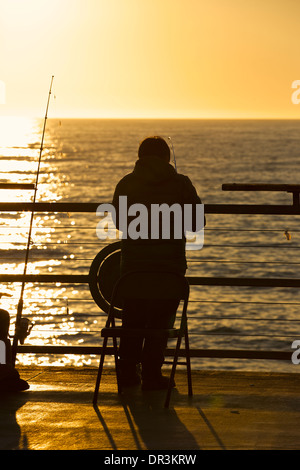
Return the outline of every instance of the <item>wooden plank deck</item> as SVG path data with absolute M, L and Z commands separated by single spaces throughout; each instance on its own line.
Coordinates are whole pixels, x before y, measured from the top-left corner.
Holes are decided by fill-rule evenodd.
M 142 392 L 139 387 L 129 388 L 120 396 L 116 393 L 115 375 L 112 370 L 106 369 L 99 396 L 98 406 L 93 408 L 92 397 L 97 370 L 90 368 L 27 367 L 19 367 L 21 378 L 28 379 L 30 390 L 12 395 L 1 394 L 0 411 L 0 449 L 63 450 L 110 450 L 114 452 L 124 450 L 187 450 L 191 451 L 206 450 L 258 450 L 298 449 L 300 440 L 300 398 L 299 394 L 300 380 L 298 373 L 287 374 L 219 371 L 193 371 L 194 397 L 188 398 L 185 371 L 176 372 L 176 387 L 173 391 L 169 410 L 163 408 L 165 392 Z

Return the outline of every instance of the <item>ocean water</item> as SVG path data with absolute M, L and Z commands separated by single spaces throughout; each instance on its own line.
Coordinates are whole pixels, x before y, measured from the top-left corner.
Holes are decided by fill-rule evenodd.
M 204 204 L 224 203 L 291 204 L 292 194 L 272 192 L 236 192 L 222 191 L 222 183 L 299 183 L 300 141 L 300 121 L 255 120 L 112 120 L 48 119 L 39 180 L 37 201 L 90 202 L 110 202 L 117 182 L 132 169 L 136 160 L 139 142 L 148 135 L 159 135 L 172 138 L 178 171 L 190 177 Z M 238 349 L 263 349 L 291 351 L 292 341 L 299 339 L 299 317 L 300 295 L 297 289 L 195 286 L 191 288 L 189 308 L 189 324 L 191 348 Z M 299 278 L 299 241 L 300 233 L 299 216 L 226 215 L 207 215 L 204 246 L 200 251 L 188 251 L 188 276 L 233 276 Z M 100 345 L 100 331 L 107 317 L 93 301 L 87 285 L 31 284 L 27 283 L 25 289 L 23 314 L 34 322 L 34 327 L 25 344 L 68 345 Z M 87 274 L 93 258 L 107 244 L 96 237 L 96 227 L 100 218 L 95 214 L 36 213 L 27 273 L 76 274 Z M 0 182 L 35 182 L 43 121 L 15 118 L 0 118 Z M 25 213 L 3 213 L 0 222 L 0 243 L 1 273 L 23 273 L 30 215 Z M 193 367 L 299 372 L 296 364 L 273 361 L 255 361 L 222 359 L 193 359 Z M 97 357 L 72 355 L 64 356 L 52 356 L 18 355 L 18 362 L 46 365 L 96 365 Z M 9 310 L 12 319 L 11 334 L 21 285 L 8 283 L 1 286 L 1 307 Z M 32 192 L 0 190 L 1 201 L 31 201 Z

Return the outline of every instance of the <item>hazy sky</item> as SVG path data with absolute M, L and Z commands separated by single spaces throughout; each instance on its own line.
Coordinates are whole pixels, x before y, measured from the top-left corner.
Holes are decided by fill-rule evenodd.
M 0 81 L 0 103 L 4 98 L 5 84 L 5 104 L 0 104 L 0 115 L 44 115 L 50 79 L 54 75 L 54 92 L 56 99 L 52 101 L 48 116 L 73 117 L 230 117 L 243 117 L 300 118 L 300 106 L 292 103 L 292 82 L 300 78 L 300 0 L 0 0 Z

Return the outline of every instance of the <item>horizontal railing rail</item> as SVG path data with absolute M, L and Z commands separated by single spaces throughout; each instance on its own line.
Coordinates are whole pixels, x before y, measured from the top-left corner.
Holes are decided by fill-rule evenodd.
M 228 349 L 224 350 L 216 349 L 198 349 L 191 349 L 190 352 L 191 357 L 196 358 L 221 358 L 244 359 L 261 359 L 270 360 L 291 361 L 291 353 L 286 351 L 251 350 L 234 350 Z M 45 346 L 39 345 L 19 345 L 17 351 L 21 353 L 48 354 L 68 354 L 91 355 L 100 355 L 102 350 L 102 346 L 63 346 L 49 345 Z M 168 348 L 165 355 L 169 357 L 174 356 L 175 349 Z M 185 357 L 186 353 L 185 349 L 180 349 L 180 357 Z M 106 350 L 108 354 L 113 354 L 113 347 L 107 347 Z
M 35 203 L 29 202 L 0 202 L 0 212 L 21 212 L 25 211 L 32 212 L 57 212 L 74 213 L 79 212 L 92 213 L 96 213 L 98 206 L 103 203 L 89 202 L 83 202 L 79 203 L 75 202 L 39 202 Z M 205 204 L 204 209 L 206 214 L 249 214 L 282 215 L 300 215 L 300 205 L 276 204 Z
M 226 286 L 261 287 L 285 287 L 300 288 L 300 279 L 278 278 L 256 278 L 220 277 L 186 276 L 187 279 L 190 285 L 195 286 L 207 285 L 208 286 Z M 73 284 L 80 283 L 89 283 L 89 275 L 75 275 L 66 274 L 68 275 L 46 274 L 29 274 L 25 275 L 19 274 L 0 274 L 0 282 L 21 282 L 25 279 L 25 282 L 50 283 L 69 283 Z

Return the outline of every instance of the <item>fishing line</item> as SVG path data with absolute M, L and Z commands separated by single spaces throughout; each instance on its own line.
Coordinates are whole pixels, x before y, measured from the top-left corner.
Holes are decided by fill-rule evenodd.
M 168 139 L 170 142 L 172 149 L 173 156 L 173 160 L 176 172 L 177 172 L 177 168 L 175 155 L 173 143 L 171 138 L 169 135 Z
M 44 120 L 41 143 L 40 147 L 38 165 L 37 169 L 36 176 L 33 200 L 33 208 L 31 214 L 30 224 L 26 250 L 24 267 L 23 278 L 20 296 L 17 308 L 17 313 L 15 325 L 15 331 L 13 340 L 12 351 L 12 360 L 13 366 L 15 363 L 18 343 L 19 339 L 21 344 L 23 343 L 25 338 L 30 332 L 29 326 L 28 319 L 22 318 L 23 302 L 23 297 L 25 286 L 25 276 L 27 272 L 27 268 L 29 256 L 30 247 L 32 243 L 31 237 L 34 215 L 34 208 L 35 206 L 37 193 L 39 176 L 40 172 L 41 160 L 43 149 L 46 126 L 47 121 L 49 104 L 51 95 L 54 76 L 52 76 L 50 86 L 47 102 L 45 115 Z

